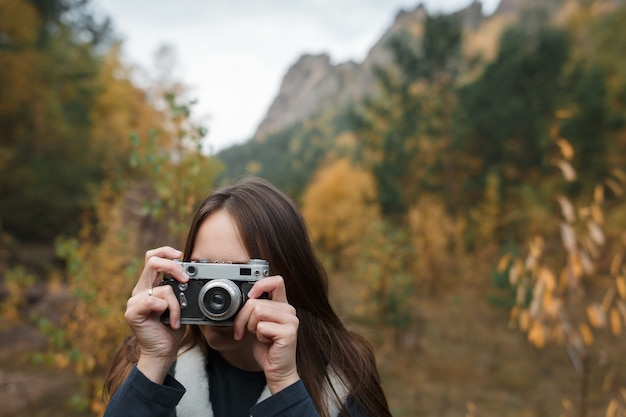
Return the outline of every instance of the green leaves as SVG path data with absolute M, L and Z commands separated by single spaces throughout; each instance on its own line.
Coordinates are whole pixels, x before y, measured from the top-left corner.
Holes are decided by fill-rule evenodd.
M 216 160 L 202 153 L 203 139 L 207 132 L 206 128 L 196 125 L 191 118 L 191 106 L 193 102 L 180 104 L 177 96 L 170 92 L 165 95 L 164 100 L 167 107 L 167 121 L 162 127 L 150 129 L 145 140 L 135 133 L 130 135 L 131 151 L 129 155 L 129 164 L 145 181 L 149 182 L 155 191 L 154 197 L 143 201 L 142 205 L 144 213 L 154 218 L 167 221 L 172 240 L 178 245 L 183 245 L 187 225 L 196 203 L 213 184 L 222 166 Z

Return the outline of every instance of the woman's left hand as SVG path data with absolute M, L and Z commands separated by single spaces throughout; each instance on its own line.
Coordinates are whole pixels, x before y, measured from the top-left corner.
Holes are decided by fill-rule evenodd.
M 296 350 L 299 321 L 297 317 L 295 308 L 288 303 L 283 277 L 279 276 L 273 276 L 257 281 L 248 295 L 249 299 L 235 318 L 234 325 L 234 336 L 236 340 L 242 340 L 246 329 L 257 337 L 253 350 L 255 358 L 264 371 L 270 392 L 274 394 L 299 380 L 296 364 Z M 258 298 L 265 293 L 269 295 L 267 299 Z

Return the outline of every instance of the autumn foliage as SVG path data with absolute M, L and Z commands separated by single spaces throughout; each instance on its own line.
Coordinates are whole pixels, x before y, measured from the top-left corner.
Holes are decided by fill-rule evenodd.
M 339 265 L 352 265 L 360 258 L 359 247 L 360 238 L 367 234 L 373 225 L 381 221 L 380 209 L 376 200 L 377 192 L 373 177 L 368 172 L 353 166 L 348 159 L 341 159 L 321 169 L 316 175 L 304 194 L 302 201 L 302 209 L 309 226 L 312 239 L 324 253 L 332 254 L 334 262 Z
M 537 13 L 492 18 L 474 32 L 454 15 L 428 16 L 387 40 L 388 66 L 373 69 L 378 94 L 346 104 L 340 103 L 288 128 L 210 156 L 206 154 L 211 132 L 196 123 L 187 90 L 174 79 L 137 80 L 138 74 L 121 59 L 121 45 L 113 39 L 107 23 L 91 14 L 88 1 L 0 0 L 0 311 L 2 332 L 30 326 L 46 337 L 46 349 L 26 353 L 20 360 L 74 374 L 84 383 L 71 408 L 79 415 L 100 415 L 105 407 L 100 392 L 103 374 L 116 347 L 128 333 L 122 314 L 148 248 L 166 244 L 181 248 L 190 215 L 200 199 L 213 187 L 246 173 L 262 176 L 277 184 L 300 205 L 318 254 L 330 272 L 333 298 L 348 326 L 356 327 L 373 343 L 394 413 L 400 416 L 425 414 L 484 416 L 492 406 L 501 415 L 624 416 L 623 347 L 626 325 L 626 174 L 626 75 L 623 59 L 626 7 L 609 6 L 607 2 L 568 2 L 552 17 Z M 523 391 L 527 375 L 504 372 L 519 363 L 551 389 L 550 394 L 536 393 L 536 379 Z M 62 305 L 47 315 L 32 307 L 40 293 Z M 566 366 L 535 365 L 556 351 L 567 357 Z M 465 350 L 474 337 L 478 340 L 470 358 Z M 565 391 L 574 378 L 576 390 Z
M 621 230 L 608 234 L 605 210 L 624 207 L 623 195 L 626 190 L 626 172 L 615 168 L 602 182 L 596 185 L 591 196 L 579 199 L 578 205 L 567 196 L 559 193 L 553 197 L 560 210 L 558 237 L 561 246 L 556 246 L 557 236 L 536 235 L 529 239 L 526 257 L 516 257 L 506 254 L 499 262 L 498 271 L 507 272 L 510 285 L 515 289 L 515 305 L 511 310 L 511 325 L 526 333 L 529 343 L 540 349 L 552 343 L 563 346 L 580 377 L 581 383 L 580 397 L 576 399 L 580 405 L 578 409 L 569 410 L 570 415 L 586 416 L 588 407 L 587 386 L 589 375 L 599 355 L 609 355 L 605 382 L 611 397 L 606 413 L 606 417 L 621 416 L 626 409 L 626 402 L 620 391 L 625 388 L 613 385 L 614 372 L 620 367 L 619 352 L 613 349 L 610 339 L 601 336 L 606 331 L 613 339 L 622 336 L 626 315 L 626 266 L 623 259 L 626 254 L 626 231 Z M 570 163 L 574 158 L 575 151 L 568 141 L 558 135 L 557 129 L 553 133 L 557 156 L 554 161 L 565 181 L 570 183 L 577 180 L 576 171 Z

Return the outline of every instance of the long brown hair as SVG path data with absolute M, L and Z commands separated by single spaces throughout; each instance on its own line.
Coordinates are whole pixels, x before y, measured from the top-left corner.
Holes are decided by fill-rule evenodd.
M 364 339 L 346 329 L 331 306 L 328 295 L 328 279 L 325 271 L 315 254 L 307 232 L 305 222 L 293 201 L 269 182 L 255 177 L 247 177 L 232 185 L 215 191 L 207 196 L 196 213 L 189 230 L 184 255 L 184 260 L 189 260 L 199 227 L 205 219 L 217 210 L 224 209 L 234 218 L 249 256 L 268 260 L 272 274 L 281 275 L 284 279 L 289 303 L 296 308 L 299 324 L 296 359 L 299 374 L 320 415 L 328 416 L 327 395 L 338 395 L 324 391 L 330 385 L 331 372 L 340 378 L 355 401 L 373 416 L 390 416 L 386 398 L 382 389 L 372 349 Z M 122 383 L 130 364 L 136 361 L 136 347 L 128 340 L 117 355 L 105 386 L 110 394 Z M 190 326 L 182 344 L 186 346 L 206 344 L 196 326 Z M 345 405 L 342 409 L 343 415 L 349 415 Z

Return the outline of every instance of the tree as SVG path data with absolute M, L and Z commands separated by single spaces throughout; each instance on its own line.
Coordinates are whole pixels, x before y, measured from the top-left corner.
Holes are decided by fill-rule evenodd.
M 611 175 L 595 186 L 592 197 L 578 208 L 564 193 L 555 195 L 555 199 L 560 208 L 559 231 L 561 244 L 552 236 L 536 235 L 529 240 L 527 253 L 524 258 L 508 254 L 501 258 L 498 271 L 508 273 L 508 280 L 515 290 L 515 305 L 511 311 L 511 323 L 525 333 L 529 342 L 540 349 L 552 343 L 564 346 L 573 365 L 580 378 L 580 394 L 577 416 L 584 417 L 588 415 L 590 380 L 596 356 L 605 357 L 609 371 L 604 385 L 613 385 L 611 371 L 622 366 L 621 351 L 615 351 L 601 333 L 607 331 L 615 338 L 620 337 L 626 318 L 626 285 L 624 259 L 626 252 L 625 239 L 626 235 L 623 230 L 614 230 L 607 224 L 605 211 L 611 205 L 609 194 L 622 195 L 626 186 L 626 174 L 620 170 L 614 170 Z M 623 414 L 626 405 L 618 384 L 609 390 L 606 416 L 613 417 Z M 574 158 L 569 147 L 559 146 L 560 163 L 567 164 Z M 563 172 L 568 183 L 577 179 L 569 173 L 571 167 Z M 613 208 L 623 209 L 623 201 L 617 201 Z
M 149 248 L 140 247 L 144 227 L 151 222 L 164 222 L 167 226 L 161 238 L 164 244 L 182 248 L 186 229 L 198 201 L 213 184 L 220 166 L 215 160 L 201 153 L 201 142 L 206 130 L 192 122 L 190 105 L 178 102 L 174 95 L 166 96 L 168 122 L 143 139 L 137 135 L 132 135 L 133 147 L 130 159 L 135 180 L 127 180 L 123 192 L 111 185 L 120 182 L 115 178 L 107 179 L 97 191 L 93 210 L 84 216 L 79 234 L 75 237 L 57 240 L 57 254 L 66 264 L 65 283 L 74 296 L 61 313 L 62 320 L 58 326 L 41 317 L 37 318 L 40 329 L 51 338 L 50 362 L 62 367 L 70 367 L 88 382 L 87 401 L 93 411 L 99 413 L 103 411 L 101 388 L 102 375 L 116 349 L 128 333 L 128 327 L 124 324 L 123 313 L 127 298 L 139 275 L 142 261 L 137 255 Z M 136 189 L 147 182 L 154 191 L 155 198 L 132 203 Z M 132 221 L 133 217 L 139 217 L 142 221 Z
M 0 192 L 3 196 L 0 206 L 0 214 L 6 231 L 21 240 L 45 239 L 49 242 L 59 233 L 71 233 L 76 231 L 76 219 L 89 202 L 89 189 L 102 179 L 102 170 L 98 163 L 100 156 L 91 141 L 89 110 L 99 90 L 97 79 L 100 63 L 97 48 L 103 45 L 107 29 L 96 24 L 94 19 L 83 12 L 86 1 L 29 2 L 23 1 L 0 1 L 0 83 L 3 87 L 0 93 L 0 148 L 7 155 L 1 165 Z M 94 37 L 82 37 L 83 30 L 90 30 Z
M 352 166 L 349 160 L 344 158 L 336 161 L 318 171 L 310 185 L 304 193 L 302 201 L 302 211 L 309 227 L 312 240 L 325 254 L 329 254 L 334 262 L 341 263 L 341 267 L 348 267 L 359 259 L 358 242 L 372 224 L 380 219 L 380 212 L 376 200 L 376 187 L 372 176 L 362 169 Z
M 524 178 L 546 172 L 551 166 L 547 151 L 551 146 L 547 133 L 561 96 L 560 81 L 568 55 L 568 39 L 564 32 L 544 25 L 536 26 L 522 23 L 505 31 L 501 38 L 499 51 L 495 61 L 487 65 L 481 77 L 476 81 L 459 89 L 455 128 L 455 146 L 466 155 L 462 169 L 466 174 L 468 190 L 480 190 L 486 173 L 495 169 L 502 175 L 504 189 L 510 184 L 518 184 Z
M 138 179 L 147 180 L 156 192 L 156 199 L 143 202 L 146 213 L 156 218 L 167 222 L 171 239 L 175 246 L 182 247 L 189 222 L 195 206 L 204 193 L 213 186 L 216 178 L 221 169 L 221 163 L 202 153 L 202 141 L 207 132 L 204 127 L 196 125 L 191 118 L 191 103 L 179 103 L 176 95 L 170 93 L 165 96 L 168 120 L 163 126 L 151 130 L 145 138 L 135 134 L 130 135 L 133 149 L 130 155 L 130 166 L 136 170 Z
M 162 126 L 168 116 L 164 110 L 157 110 L 155 101 L 147 90 L 137 87 L 133 81 L 133 71 L 121 63 L 121 44 L 115 44 L 104 54 L 101 68 L 98 74 L 98 84 L 101 86 L 89 110 L 89 118 L 91 122 L 91 126 L 89 135 L 92 139 L 92 145 L 101 158 L 98 162 L 108 178 L 122 181 L 132 173 L 128 164 L 128 156 L 133 149 L 132 143 L 129 139 L 129 132 L 135 132 L 140 135 L 147 135 L 150 130 L 156 126 Z
M 573 108 L 571 116 L 565 119 L 561 128 L 562 133 L 572 144 L 576 152 L 573 162 L 581 176 L 587 183 L 581 185 L 586 193 L 606 175 L 605 168 L 607 159 L 609 127 L 609 118 L 610 112 L 607 105 L 607 92 L 603 76 L 599 69 L 593 67 L 587 70 L 580 67 L 572 77 L 571 97 L 570 101 Z
M 424 25 L 424 35 L 421 41 L 421 51 L 412 36 L 405 32 L 390 39 L 389 47 L 393 54 L 396 66 L 377 70 L 382 92 L 381 97 L 366 102 L 362 113 L 355 118 L 356 129 L 362 141 L 362 153 L 364 161 L 371 169 L 377 181 L 380 203 L 384 215 L 394 217 L 402 215 L 422 190 L 448 190 L 453 186 L 449 174 L 451 163 L 449 157 L 451 108 L 453 104 L 452 86 L 456 76 L 460 54 L 461 32 L 458 20 L 453 16 L 442 16 L 426 17 Z

